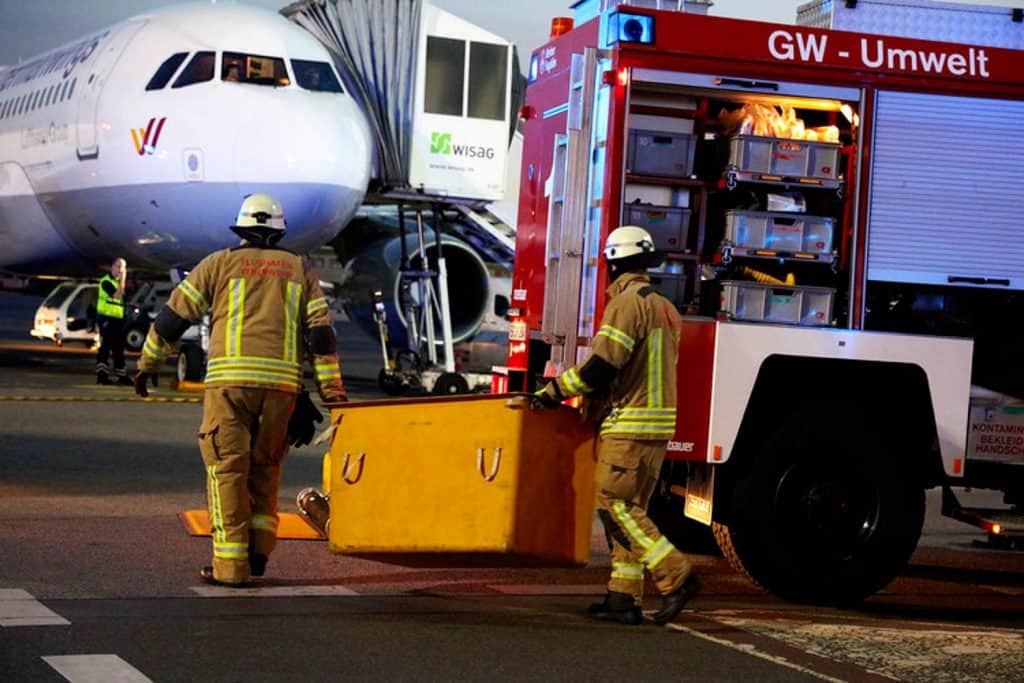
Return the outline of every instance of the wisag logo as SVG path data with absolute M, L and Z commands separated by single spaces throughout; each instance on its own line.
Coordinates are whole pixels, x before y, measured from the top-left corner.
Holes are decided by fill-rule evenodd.
M 431 142 L 430 153 L 466 158 L 480 158 L 493 159 L 495 155 L 495 148 L 476 145 L 466 145 L 453 142 L 453 137 L 451 133 L 434 131 L 431 135 Z
M 163 126 L 166 120 L 166 116 L 159 119 L 153 118 L 150 119 L 146 128 L 139 128 L 131 130 L 133 142 L 138 155 L 142 156 L 146 154 L 154 155 Z
M 450 133 L 432 132 L 431 139 L 431 153 L 436 154 L 452 154 L 451 141 L 452 137 Z

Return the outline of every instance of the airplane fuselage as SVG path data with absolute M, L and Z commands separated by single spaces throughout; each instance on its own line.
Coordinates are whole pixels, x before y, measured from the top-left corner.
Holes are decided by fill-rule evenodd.
M 86 274 L 122 255 L 133 268 L 156 270 L 195 263 L 210 252 L 237 242 L 230 230 L 243 197 L 254 192 L 269 192 L 283 204 L 289 229 L 284 246 L 303 253 L 332 239 L 347 223 L 363 199 L 370 171 L 372 146 L 366 118 L 339 84 L 327 51 L 308 33 L 274 13 L 238 5 L 203 4 L 172 7 L 131 19 L 0 72 L 0 269 L 26 273 Z

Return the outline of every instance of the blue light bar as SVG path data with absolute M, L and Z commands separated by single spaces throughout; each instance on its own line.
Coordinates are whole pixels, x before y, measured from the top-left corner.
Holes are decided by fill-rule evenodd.
M 654 34 L 655 26 L 654 17 L 638 14 L 615 12 L 608 17 L 608 26 L 607 37 L 609 45 L 618 42 L 626 43 L 653 44 L 655 38 Z

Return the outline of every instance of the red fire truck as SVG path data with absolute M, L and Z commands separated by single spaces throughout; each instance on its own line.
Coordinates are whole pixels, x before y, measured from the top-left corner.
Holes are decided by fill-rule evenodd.
M 602 313 L 606 280 L 600 249 L 607 232 L 624 223 L 646 226 L 667 258 L 652 282 L 685 313 L 678 365 L 680 407 L 661 487 L 685 498 L 668 525 L 691 520 L 710 526 L 726 558 L 758 584 L 786 598 L 832 604 L 859 600 L 886 585 L 911 557 L 923 527 L 926 489 L 943 487 L 945 512 L 982 526 L 994 539 L 1022 532 L 1012 513 L 1024 498 L 1024 426 L 1015 407 L 1024 395 L 1024 224 L 1024 69 L 1024 51 L 723 18 L 592 1 L 599 7 L 586 22 L 555 21 L 559 34 L 532 55 L 523 109 L 524 143 L 508 360 L 510 390 L 532 390 L 585 355 Z M 961 508 L 951 486 L 1004 491 L 1006 511 Z

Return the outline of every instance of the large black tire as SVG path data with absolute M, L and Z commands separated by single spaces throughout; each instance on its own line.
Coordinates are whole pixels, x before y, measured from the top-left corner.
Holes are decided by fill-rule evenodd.
M 439 375 L 435 382 L 432 392 L 437 395 L 452 395 L 469 393 L 469 388 L 468 381 L 460 374 L 453 372 L 446 372 Z
M 177 375 L 179 381 L 197 382 L 202 381 L 204 372 L 205 360 L 205 354 L 199 346 L 192 344 L 186 344 L 181 347 L 177 365 Z
M 731 486 L 731 511 L 727 524 L 715 524 L 716 541 L 731 564 L 762 587 L 786 599 L 817 604 L 850 605 L 882 589 L 904 567 L 916 547 L 923 525 L 925 502 L 923 486 L 916 482 L 907 464 L 909 453 L 888 453 L 883 442 L 854 406 L 820 402 L 795 411 L 764 443 L 753 462 Z

